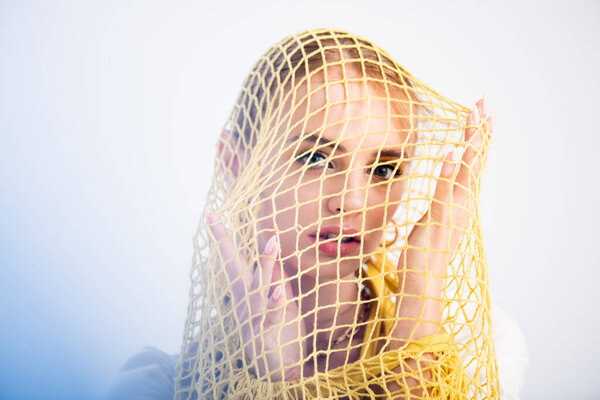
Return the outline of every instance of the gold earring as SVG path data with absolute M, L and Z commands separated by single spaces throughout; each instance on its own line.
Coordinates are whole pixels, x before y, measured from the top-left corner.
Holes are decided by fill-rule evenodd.
M 394 219 L 392 219 L 391 222 L 392 226 L 394 230 L 394 237 L 392 240 L 386 241 L 383 242 L 383 248 L 388 248 L 392 246 L 398 240 L 399 236 L 399 230 L 397 225 Z

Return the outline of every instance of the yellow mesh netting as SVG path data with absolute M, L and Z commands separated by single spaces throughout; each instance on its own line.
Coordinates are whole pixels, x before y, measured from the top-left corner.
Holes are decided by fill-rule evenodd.
M 499 398 L 499 389 L 491 323 L 487 270 L 478 209 L 480 181 L 490 137 L 485 101 L 480 102 L 472 111 L 436 93 L 403 69 L 389 55 L 365 39 L 349 33 L 329 30 L 312 30 L 291 36 L 271 48 L 252 69 L 219 140 L 212 188 L 208 194 L 206 216 L 196 235 L 189 308 L 175 389 L 175 399 L 412 398 Z

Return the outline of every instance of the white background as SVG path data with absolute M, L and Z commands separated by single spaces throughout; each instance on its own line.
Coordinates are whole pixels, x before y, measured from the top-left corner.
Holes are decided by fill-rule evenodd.
M 531 357 L 523 399 L 584 399 L 600 397 L 600 383 L 594 360 L 598 360 L 599 248 L 598 136 L 600 49 L 600 1 L 499 1 L 494 4 L 472 1 L 228 1 L 213 2 L 73 1 L 0 1 L 0 399 L 96 399 L 102 396 L 121 364 L 145 344 L 173 353 L 178 351 L 186 312 L 192 243 L 211 173 L 216 139 L 250 67 L 269 46 L 293 32 L 316 27 L 333 27 L 353 31 L 379 44 L 416 76 L 445 95 L 470 107 L 487 90 L 491 107 L 497 111 L 497 125 L 485 179 L 481 205 L 493 300 L 512 314 L 525 332 Z

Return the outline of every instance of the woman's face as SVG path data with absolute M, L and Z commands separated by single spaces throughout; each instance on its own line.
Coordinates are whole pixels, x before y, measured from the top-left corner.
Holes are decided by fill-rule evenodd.
M 410 149 L 407 118 L 394 114 L 383 90 L 373 84 L 355 83 L 336 83 L 324 88 L 321 84 L 315 85 L 307 96 L 307 84 L 296 90 L 296 99 L 284 106 L 284 111 L 292 110 L 283 122 L 275 140 L 276 148 L 267 160 L 268 171 L 263 177 L 268 180 L 268 188 L 261 193 L 259 225 L 261 248 L 274 232 L 278 233 L 282 258 L 288 266 L 320 281 L 347 277 L 355 272 L 382 241 L 384 229 L 393 217 L 406 186 L 406 174 Z

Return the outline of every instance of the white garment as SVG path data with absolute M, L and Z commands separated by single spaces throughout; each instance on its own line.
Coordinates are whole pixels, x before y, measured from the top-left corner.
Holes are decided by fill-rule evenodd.
M 174 396 L 174 382 L 176 375 L 177 354 L 169 355 L 155 348 L 147 347 L 144 350 L 126 362 L 120 372 L 117 380 L 107 395 L 106 400 L 172 400 Z M 494 338 L 501 389 L 501 399 L 506 400 L 518 400 L 520 391 L 524 382 L 524 373 L 529 360 L 524 336 L 516 320 L 500 307 L 492 305 L 492 319 L 494 323 Z
M 501 390 L 501 400 L 519 400 L 519 393 L 523 386 L 524 382 L 524 375 L 529 359 L 525 338 L 521 329 L 515 319 L 500 307 L 492 304 L 491 309 L 492 320 L 494 324 L 493 328 L 494 340 Z
M 176 364 L 178 360 L 178 354 L 169 355 L 157 349 L 151 347 L 147 347 L 125 363 L 120 372 L 115 383 L 107 395 L 106 400 L 173 400 L 174 394 L 174 380 L 176 376 Z

